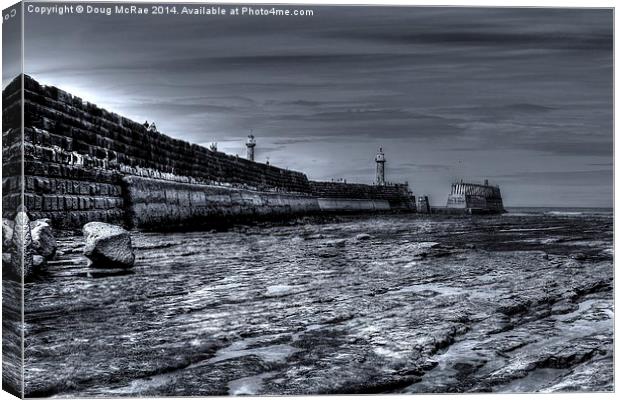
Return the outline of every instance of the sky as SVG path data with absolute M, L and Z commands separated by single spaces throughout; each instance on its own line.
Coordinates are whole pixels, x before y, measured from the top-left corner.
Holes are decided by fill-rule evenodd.
M 486 179 L 500 186 L 507 206 L 612 207 L 613 195 L 613 48 L 612 11 L 603 9 L 541 9 L 380 7 L 302 7 L 313 10 L 315 16 L 215 16 L 39 15 L 26 13 L 24 71 L 43 84 L 54 85 L 103 107 L 140 122 L 153 120 L 162 133 L 206 146 L 215 141 L 222 152 L 245 155 L 244 140 L 251 131 L 257 138 L 256 160 L 303 172 L 315 180 L 345 179 L 349 182 L 373 183 L 375 171 L 374 155 L 381 146 L 386 154 L 386 179 L 391 182 L 407 181 L 416 195 L 429 194 L 432 204 L 445 204 L 451 182 L 458 180 L 480 182 Z

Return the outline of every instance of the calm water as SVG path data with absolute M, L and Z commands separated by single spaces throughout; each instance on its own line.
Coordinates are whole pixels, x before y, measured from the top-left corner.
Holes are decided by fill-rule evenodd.
M 131 272 L 89 270 L 81 253 L 82 237 L 63 237 L 59 242 L 62 253 L 36 281 L 26 285 L 26 394 L 32 396 L 181 395 L 503 391 L 612 390 L 613 344 L 613 234 L 611 213 L 557 210 L 516 210 L 505 216 L 464 218 L 403 216 L 351 217 L 336 223 L 310 223 L 291 226 L 238 228 L 229 231 L 162 234 L 133 233 L 137 262 Z
M 579 216 L 583 217 L 592 216 L 613 216 L 613 208 L 599 208 L 577 207 L 568 208 L 560 207 L 510 207 L 506 210 L 509 212 L 506 216 L 523 215 L 545 215 L 568 216 Z

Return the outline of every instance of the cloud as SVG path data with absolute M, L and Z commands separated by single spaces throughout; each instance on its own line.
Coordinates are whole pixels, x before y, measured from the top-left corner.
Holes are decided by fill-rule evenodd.
M 312 18 L 192 18 L 176 16 L 141 18 L 115 16 L 71 15 L 62 19 L 27 14 L 25 71 L 43 83 L 70 89 L 83 98 L 136 120 L 154 120 L 160 130 L 171 136 L 197 143 L 218 141 L 237 153 L 243 151 L 243 141 L 250 129 L 258 137 L 260 156 L 318 177 L 372 180 L 374 151 L 381 145 L 389 150 L 389 178 L 416 181 L 421 191 L 443 195 L 452 177 L 460 175 L 480 179 L 491 170 L 519 191 L 509 192 L 511 201 L 526 203 L 545 180 L 559 192 L 569 186 L 574 199 L 580 184 L 589 193 L 592 177 L 578 172 L 571 181 L 551 175 L 510 177 L 510 171 L 524 171 L 536 165 L 543 170 L 587 171 L 590 165 L 612 161 L 613 41 L 613 9 L 397 7 L 312 7 L 318 15 Z M 598 204 L 612 201 L 608 191 L 601 190 L 591 198 Z M 569 202 L 563 197 L 554 197 L 554 201 Z
M 542 152 L 559 155 L 570 156 L 578 156 L 582 157 L 587 156 L 613 157 L 613 145 L 608 142 L 564 142 L 558 141 L 556 142 L 545 142 L 525 143 L 516 146 L 519 148 L 526 149 L 538 152 Z
M 472 32 L 466 31 L 423 33 L 417 33 L 408 35 L 389 33 L 341 34 L 345 37 L 367 40 L 368 39 L 399 43 L 437 45 L 453 45 L 477 47 L 484 46 L 489 46 L 507 48 L 512 48 L 516 47 L 528 49 L 555 50 L 555 49 L 596 51 L 601 50 L 611 50 L 613 45 L 613 37 L 612 33 L 587 35 L 579 34 L 554 34 L 508 33 L 497 30 L 493 32 Z
M 441 164 L 430 164 L 410 163 L 401 163 L 400 165 L 407 168 L 420 170 L 441 171 L 450 171 L 455 169 L 455 165 Z
M 568 185 L 580 187 L 581 186 L 590 186 L 611 185 L 613 177 L 613 171 L 609 169 L 599 170 L 588 170 L 566 171 L 531 171 L 500 175 L 495 175 L 493 178 L 505 180 L 514 180 L 527 181 L 533 184 L 541 184 L 543 185 L 556 183 L 560 183 L 564 186 Z

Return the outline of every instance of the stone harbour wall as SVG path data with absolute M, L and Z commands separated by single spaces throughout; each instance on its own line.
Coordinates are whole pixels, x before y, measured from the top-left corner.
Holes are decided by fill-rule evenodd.
M 173 228 L 199 226 L 213 226 L 241 220 L 261 220 L 261 219 L 313 214 L 320 211 L 316 197 L 301 194 L 269 192 L 261 192 L 245 189 L 231 188 L 195 183 L 188 183 L 132 176 L 126 176 L 123 180 L 124 190 L 128 206 L 127 215 L 127 225 L 132 228 L 147 230 L 165 230 L 169 227 Z
M 318 198 L 318 203 L 321 210 L 331 212 L 355 212 L 378 211 L 391 211 L 390 203 L 386 200 L 360 199 L 327 198 Z
M 310 191 L 308 180 L 305 174 L 247 160 L 243 158 L 229 155 L 167 136 L 158 132 L 149 131 L 141 124 L 107 111 L 54 87 L 42 86 L 28 76 L 25 85 L 25 112 L 26 126 L 34 128 L 33 133 L 29 138 L 34 144 L 50 148 L 56 146 L 67 152 L 74 152 L 84 157 L 106 161 L 104 168 L 116 168 L 120 165 L 152 169 L 181 176 L 191 176 L 206 183 L 220 182 L 260 190 L 277 190 L 306 193 Z
M 411 211 L 415 210 L 415 198 L 409 191 L 409 187 L 405 184 L 387 185 L 383 186 L 375 185 L 353 184 L 340 182 L 329 182 L 311 181 L 310 185 L 315 196 L 325 199 L 363 199 L 382 200 L 388 203 L 391 210 L 406 210 Z
M 103 109 L 54 87 L 41 85 L 30 77 L 24 75 L 24 123 L 22 147 L 21 114 L 21 77 L 16 78 L 3 92 L 5 129 L 3 133 L 3 206 L 8 211 L 15 210 L 21 201 L 20 192 L 24 186 L 24 203 L 32 219 L 50 218 L 56 228 L 76 229 L 91 221 L 100 221 L 118 224 L 129 223 L 137 227 L 154 225 L 146 220 L 183 224 L 194 216 L 198 218 L 213 218 L 214 213 L 221 212 L 222 218 L 288 213 L 293 214 L 320 210 L 317 198 L 330 198 L 384 201 L 368 207 L 358 205 L 358 209 L 371 211 L 383 208 L 386 201 L 391 209 L 416 209 L 405 185 L 386 186 L 352 185 L 310 182 L 305 174 L 251 161 L 212 150 L 148 130 L 141 124 Z M 150 185 L 150 190 L 178 191 L 179 199 L 170 198 L 147 205 L 138 193 L 144 181 L 140 178 L 164 182 Z M 229 196 L 230 205 L 212 200 L 220 195 Z M 210 194 L 197 201 L 201 189 Z M 187 194 L 192 201 L 186 204 L 180 199 Z M 153 211 L 153 219 L 144 215 Z M 167 219 L 162 215 L 166 212 L 172 213 Z M 22 154 L 24 174 L 22 178 Z
M 503 202 L 501 198 L 487 198 L 482 195 L 454 194 L 449 194 L 447 202 L 447 208 L 449 209 L 462 210 L 469 213 L 500 213 L 504 212 Z
M 503 202 L 501 192 L 499 186 L 493 186 L 486 184 L 478 184 L 458 182 L 453 184 L 447 202 L 447 208 L 457 209 L 461 209 L 471 213 L 500 213 L 504 212 Z
M 3 110 L 2 119 L 3 123 L 2 142 L 2 171 L 3 185 L 2 200 L 3 218 L 13 218 L 17 208 L 21 203 L 22 171 L 22 155 L 23 157 L 21 128 L 22 122 L 21 93 L 21 80 L 17 79 L 9 84 L 3 92 Z
M 2 157 L 3 161 L 2 172 L 3 185 L 2 192 L 2 217 L 13 221 L 17 208 L 21 204 L 22 182 L 22 143 L 21 128 L 22 123 L 21 94 L 21 80 L 16 80 L 11 83 L 3 93 L 3 108 Z M 2 305 L 2 389 L 18 397 L 23 397 L 23 361 L 22 357 L 24 328 L 22 314 L 24 307 L 24 287 L 21 281 L 16 281 L 4 278 L 10 274 L 3 256 Z M 9 224 L 5 225 L 3 220 L 3 251 L 11 258 L 8 253 L 14 245 L 14 227 Z

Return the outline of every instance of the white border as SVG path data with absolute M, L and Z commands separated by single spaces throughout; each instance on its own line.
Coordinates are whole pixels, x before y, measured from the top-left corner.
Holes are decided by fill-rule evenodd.
M 296 0 L 283 1 L 279 0 L 254 0 L 250 1 L 232 0 L 224 1 L 204 1 L 205 4 L 293 4 L 316 5 L 373 5 L 388 6 L 392 5 L 409 6 L 440 6 L 487 7 L 536 7 L 587 8 L 615 8 L 615 1 L 609 0 L 592 0 L 588 1 L 570 0 L 557 1 L 549 0 L 520 1 L 510 0 L 497 1 L 489 0 L 480 0 L 474 1 L 466 0 L 430 1 L 400 0 L 389 0 L 385 1 L 373 0 L 316 0 L 312 1 Z M 373 398 L 384 400 L 398 398 L 411 398 L 416 400 L 459 399 L 457 398 L 473 399 L 478 398 L 510 400 L 525 400 L 532 396 L 536 399 L 595 399 L 615 399 L 615 393 L 589 393 L 523 394 L 489 394 L 483 393 L 448 395 L 374 395 Z M 618 186 L 619 177 L 616 173 L 615 156 L 618 152 L 619 143 L 615 139 L 615 116 L 618 112 L 618 105 L 615 100 L 618 92 L 614 84 L 614 210 L 618 209 L 620 201 L 615 190 Z M 294 396 L 262 397 L 258 399 L 300 399 L 308 397 L 330 400 L 345 398 L 361 398 L 369 396 L 346 395 L 348 396 Z M 618 330 L 618 320 L 614 317 L 614 383 L 615 388 L 619 381 L 618 369 L 615 364 L 616 354 L 618 354 L 618 340 L 615 334 Z M 187 3 L 192 1 L 174 0 L 162 1 L 158 0 L 124 1 L 130 3 Z M 614 59 L 618 49 L 616 20 L 614 16 Z M 614 253 L 616 253 L 616 227 L 620 219 L 614 211 Z M 4 9 L 18 2 L 16 1 L 0 0 L 0 7 Z M 0 392 L 0 400 L 16 398 L 5 392 Z M 614 83 L 618 66 L 614 61 Z M 77 3 L 85 3 L 88 1 L 63 1 Z M 211 397 L 209 398 L 228 399 L 230 397 Z M 614 276 L 616 276 L 616 268 L 614 259 Z M 617 289 L 614 285 L 614 300 Z M 2 65 L 2 57 L 0 51 L 0 65 Z M 168 399 L 169 397 L 152 399 Z M 2 38 L 0 29 L 0 44 Z

